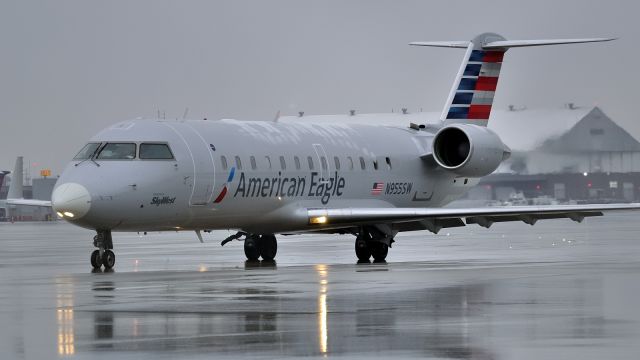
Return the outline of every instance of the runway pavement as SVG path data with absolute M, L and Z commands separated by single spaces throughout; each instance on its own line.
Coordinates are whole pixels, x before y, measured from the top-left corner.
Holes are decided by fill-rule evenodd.
M 92 273 L 89 263 L 93 233 L 64 223 L 0 223 L 0 359 L 33 359 L 76 358 L 91 359 L 280 358 L 284 357 L 488 359 L 637 359 L 640 352 L 640 267 L 639 214 L 624 213 L 586 220 L 582 225 L 566 220 L 544 221 L 533 227 L 523 224 L 496 224 L 489 230 L 477 227 L 444 230 L 438 235 L 420 231 L 399 235 L 385 264 L 355 264 L 352 236 L 311 235 L 280 237 L 277 263 L 245 263 L 240 241 L 219 247 L 228 232 L 209 233 L 201 245 L 193 233 L 114 234 L 116 269 L 108 273 Z

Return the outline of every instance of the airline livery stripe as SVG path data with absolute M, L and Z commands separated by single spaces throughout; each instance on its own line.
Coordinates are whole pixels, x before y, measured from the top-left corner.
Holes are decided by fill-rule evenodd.
M 491 110 L 491 105 L 472 105 L 469 107 L 467 119 L 489 119 L 490 114 Z
M 449 112 L 447 116 L 447 119 L 467 119 L 468 111 L 469 111 L 469 107 L 456 107 L 452 106 L 449 110 Z
M 472 100 L 474 96 L 474 92 L 457 92 L 454 97 L 452 104 L 466 104 L 468 105 L 472 103 Z
M 496 63 L 501 63 L 503 60 L 504 52 L 502 51 L 486 51 L 484 55 L 482 60 L 483 62 Z
M 479 75 L 487 77 L 498 77 L 500 72 L 501 67 L 501 63 L 482 63 Z
M 489 51 L 473 50 L 471 55 L 469 59 L 470 62 L 482 62 L 499 63 L 503 61 L 504 51 Z
M 476 77 L 480 75 L 481 68 L 483 67 L 483 64 L 467 64 L 465 70 L 463 74 L 463 76 L 472 76 Z
M 475 90 L 477 79 L 475 78 L 462 78 L 459 85 L 457 90 Z
M 482 62 L 485 54 L 484 53 L 486 52 L 479 50 L 473 50 L 470 56 L 469 61 L 472 62 Z
M 491 91 L 474 91 L 472 100 L 470 104 L 490 105 L 492 104 L 495 92 Z
M 475 90 L 490 91 L 495 91 L 497 86 L 498 78 L 499 77 L 482 77 L 482 76 L 478 78 L 475 86 Z

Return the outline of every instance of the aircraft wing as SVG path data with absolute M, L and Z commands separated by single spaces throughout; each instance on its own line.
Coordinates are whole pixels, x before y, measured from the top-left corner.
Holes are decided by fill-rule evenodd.
M 542 219 L 565 218 L 580 222 L 586 217 L 597 216 L 602 216 L 603 212 L 640 210 L 640 202 L 630 204 L 608 204 L 574 205 L 522 206 L 467 208 L 343 208 L 307 209 L 309 224 L 316 225 L 321 229 L 341 228 L 366 224 L 398 224 L 415 223 L 410 229 L 415 230 L 422 228 L 437 233 L 441 228 L 446 227 L 464 226 L 466 224 L 476 224 L 488 228 L 495 222 L 521 221 L 531 225 Z
M 7 205 L 16 205 L 31 206 L 50 207 L 52 206 L 51 201 L 38 200 L 26 199 L 7 199 L 6 202 Z

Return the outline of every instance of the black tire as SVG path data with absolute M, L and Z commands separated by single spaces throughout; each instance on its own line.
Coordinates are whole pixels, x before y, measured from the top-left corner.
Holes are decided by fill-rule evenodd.
M 380 242 L 370 242 L 369 245 L 370 250 L 375 262 L 384 262 L 386 259 L 388 252 L 388 245 L 384 243 Z
M 370 256 L 371 258 L 371 251 L 367 243 L 368 243 L 362 236 L 358 236 L 356 239 L 355 244 L 355 250 L 357 258 L 361 261 L 367 261 L 368 263 Z
M 259 240 L 258 236 L 250 235 L 245 238 L 244 244 L 244 249 L 245 255 L 249 261 L 256 261 L 260 258 Z
M 277 241 L 275 235 L 261 235 L 258 245 L 259 246 L 260 254 L 263 260 L 270 261 L 274 260 L 277 253 Z
M 98 250 L 96 250 L 91 253 L 91 259 L 90 257 L 91 264 L 94 269 L 98 269 L 101 268 L 102 264 L 102 261 L 100 257 L 100 251 Z
M 102 262 L 105 269 L 106 270 L 111 269 L 114 267 L 115 263 L 115 254 L 110 250 L 105 250 L 102 257 Z

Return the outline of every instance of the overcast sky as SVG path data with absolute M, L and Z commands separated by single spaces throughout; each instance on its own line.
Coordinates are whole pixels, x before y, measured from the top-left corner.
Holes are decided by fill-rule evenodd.
M 125 119 L 156 116 L 158 109 L 168 117 L 182 117 L 186 107 L 190 118 L 272 119 L 279 109 L 284 114 L 319 114 L 346 113 L 350 109 L 366 112 L 388 112 L 400 108 L 441 111 L 463 55 L 462 50 L 407 47 L 409 41 L 440 40 L 467 40 L 484 31 L 498 32 L 509 39 L 562 38 L 617 36 L 620 40 L 610 43 L 510 50 L 506 57 L 494 106 L 561 107 L 569 101 L 584 106 L 598 105 L 617 122 L 640 138 L 636 101 L 640 77 L 637 64 L 640 29 L 637 20 L 639 7 L 635 1 L 439 1 L 222 1 L 110 0 L 44 1 L 0 0 L 0 169 L 12 169 L 15 156 L 24 155 L 35 173 L 42 167 L 52 168 L 56 175 L 89 137 L 108 125 Z

